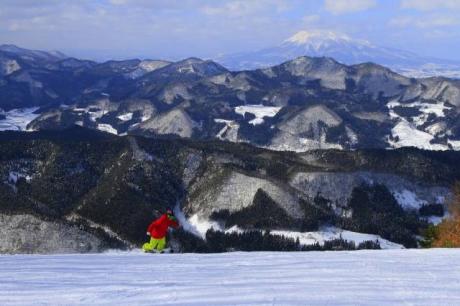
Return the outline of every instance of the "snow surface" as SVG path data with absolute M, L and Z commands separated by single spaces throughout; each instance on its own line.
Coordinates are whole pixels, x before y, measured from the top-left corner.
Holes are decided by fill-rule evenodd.
M 95 122 L 106 114 L 107 112 L 106 110 L 100 109 L 97 108 L 92 106 L 93 107 L 83 108 L 75 108 L 72 110 L 76 112 L 80 112 L 87 113 L 89 116 L 91 121 Z
M 15 109 L 2 113 L 7 117 L 3 120 L 0 120 L 0 131 L 10 130 L 23 131 L 27 130 L 27 125 L 40 115 L 38 114 L 34 114 L 35 111 L 38 110 L 38 107 L 29 108 Z
M 333 42 L 340 42 L 344 41 L 351 42 L 352 40 L 349 36 L 340 33 L 336 33 L 331 31 L 311 30 L 312 31 L 300 31 L 296 33 L 285 41 L 285 43 L 291 43 L 299 45 L 311 44 L 314 45 L 315 49 L 318 50 L 325 44 Z
M 392 108 L 399 106 L 405 107 L 416 108 L 421 112 L 427 114 L 434 114 L 438 117 L 444 117 L 445 115 L 445 110 L 449 110 L 452 108 L 447 106 L 446 106 L 444 102 L 434 103 L 425 103 L 418 101 L 410 103 L 405 103 L 403 104 L 397 101 L 392 101 L 388 103 L 387 102 L 387 106 L 390 110 L 390 114 L 394 117 L 400 117 L 393 112 Z
M 22 173 L 15 171 L 10 171 L 8 177 L 8 182 L 16 184 L 19 179 L 22 178 L 26 179 L 27 183 L 28 182 L 33 178 L 30 175 Z
M 128 121 L 132 120 L 133 116 L 133 113 L 126 113 L 119 115 L 117 118 L 123 121 Z
M 445 123 L 435 123 L 425 128 L 425 131 L 419 129 L 425 125 L 430 115 L 433 114 L 438 118 L 445 117 L 445 111 L 451 109 L 451 107 L 446 106 L 445 103 L 429 103 L 415 102 L 407 104 L 402 104 L 398 101 L 394 100 L 386 104 L 389 111 L 390 118 L 400 120 L 393 128 L 392 131 L 392 137 L 398 137 L 398 141 L 390 140 L 388 142 L 393 148 L 408 147 L 415 147 L 428 150 L 449 150 L 449 146 L 430 142 L 435 139 L 435 136 L 445 131 Z M 396 106 L 415 107 L 423 114 L 411 118 L 414 123 L 410 123 L 407 119 L 398 115 L 393 109 Z M 447 143 L 451 145 L 454 150 L 460 150 L 460 141 L 456 141 L 447 139 Z
M 448 143 L 452 146 L 454 150 L 460 150 L 460 141 L 458 141 L 448 140 Z
M 199 217 L 198 214 L 193 214 L 188 220 L 183 214 L 179 214 L 178 217 L 180 223 L 185 230 L 194 234 L 204 239 L 206 235 L 206 232 L 210 229 L 221 231 L 221 226 L 217 222 L 213 221 L 203 218 Z
M 429 204 L 426 201 L 418 199 L 417 195 L 413 192 L 406 189 L 398 191 L 393 191 L 393 194 L 399 205 L 405 209 L 415 209 L 417 210 L 425 204 Z M 444 201 L 440 202 L 443 203 Z
M 102 131 L 117 135 L 118 133 L 118 131 L 109 124 L 98 124 L 97 127 L 97 129 Z
M 425 219 L 428 221 L 428 222 L 434 224 L 432 225 L 437 225 L 441 223 L 446 217 L 444 216 L 445 217 L 434 216 L 430 216 Z
M 206 305 L 408 305 L 460 305 L 460 249 L 440 249 L 418 250 L 406 250 L 327 252 L 270 252 L 207 254 L 145 254 L 138 252 L 113 252 L 101 254 L 55 255 L 14 255 L 0 256 L 0 300 L 2 305 Z
M 216 137 L 222 140 L 227 140 L 235 142 L 239 141 L 238 140 L 238 136 L 239 124 L 231 120 L 219 119 L 214 119 L 214 122 L 219 123 L 224 123 L 225 125 L 216 135 Z
M 246 114 L 244 113 L 249 113 L 253 114 L 256 118 L 248 122 L 251 124 L 256 125 L 261 124 L 264 122 L 263 118 L 266 117 L 274 117 L 279 111 L 282 107 L 275 107 L 260 105 L 242 105 L 244 106 L 239 106 L 235 107 L 235 112 L 243 116 Z
M 106 111 L 104 110 L 98 109 L 100 110 L 93 110 L 95 111 L 89 110 L 86 112 L 89 114 L 90 118 L 93 122 L 95 122 L 103 116 L 105 115 Z
M 398 141 L 389 141 L 390 145 L 395 148 L 406 147 L 416 147 L 421 149 L 434 150 L 448 150 L 447 146 L 439 144 L 433 144 L 429 142 L 434 139 L 434 136 L 430 134 L 423 131 L 418 130 L 415 126 L 404 119 L 401 118 L 401 121 L 394 126 L 392 130 L 392 137 L 398 137 Z

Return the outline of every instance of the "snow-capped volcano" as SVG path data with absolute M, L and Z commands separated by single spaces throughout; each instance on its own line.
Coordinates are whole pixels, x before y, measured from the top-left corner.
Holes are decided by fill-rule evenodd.
M 342 63 L 350 65 L 367 62 L 371 62 L 386 66 L 407 76 L 414 77 L 442 76 L 460 78 L 460 62 L 420 56 L 412 52 L 375 45 L 366 40 L 353 38 L 347 35 L 327 30 L 299 31 L 279 44 L 279 45 L 252 52 L 244 52 L 220 57 L 215 59 L 231 70 L 246 70 L 273 66 L 300 56 L 331 57 Z
M 319 49 L 325 47 L 329 44 L 345 42 L 348 43 L 353 40 L 348 36 L 344 34 L 340 34 L 329 31 L 315 30 L 313 31 L 302 31 L 298 32 L 284 41 L 284 44 L 293 44 L 302 45 L 310 47 L 314 47 L 315 49 Z
M 394 54 L 396 53 L 388 48 L 383 51 L 366 40 L 354 39 L 347 35 L 326 30 L 315 30 L 311 31 L 302 31 L 298 32 L 284 41 L 281 45 L 273 49 L 278 49 L 288 56 L 287 60 L 300 56 L 309 56 L 320 57 L 324 56 L 333 58 L 345 64 L 352 64 L 373 61 L 379 57 L 392 57 L 404 60 L 408 60 L 413 57 L 413 54 L 405 53 Z

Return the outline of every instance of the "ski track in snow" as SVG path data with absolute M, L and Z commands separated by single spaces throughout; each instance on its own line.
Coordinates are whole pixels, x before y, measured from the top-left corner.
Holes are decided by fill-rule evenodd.
M 416 250 L 403 250 L 335 252 L 311 252 L 277 253 L 271 252 L 208 254 L 145 254 L 138 252 L 113 252 L 101 254 L 69 255 L 0 255 L 0 305 L 231 305 L 460 305 L 460 250 L 446 249 Z

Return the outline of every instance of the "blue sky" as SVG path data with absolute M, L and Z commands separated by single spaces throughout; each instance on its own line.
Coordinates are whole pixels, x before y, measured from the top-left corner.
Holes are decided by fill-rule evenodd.
M 0 0 L 0 43 L 12 43 L 28 48 L 61 50 L 71 55 L 95 59 L 122 58 L 153 58 L 176 59 L 194 56 L 209 58 L 218 54 L 252 50 L 276 45 L 300 30 L 326 29 L 345 34 L 355 38 L 368 40 L 377 45 L 400 48 L 421 54 L 460 61 L 460 0 L 266 0 L 33 0 Z

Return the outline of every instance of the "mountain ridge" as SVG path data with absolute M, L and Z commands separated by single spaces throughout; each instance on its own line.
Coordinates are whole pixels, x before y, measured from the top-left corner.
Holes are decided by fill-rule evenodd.
M 423 207 L 431 205 L 444 211 L 451 195 L 449 188 L 454 181 L 459 179 L 459 151 L 436 152 L 407 148 L 392 150 L 358 150 L 354 151 L 320 150 L 298 153 L 272 151 L 242 143 L 164 137 L 146 138 L 139 136 L 120 137 L 79 127 L 64 130 L 25 132 L 6 131 L 0 133 L 0 230 L 19 233 L 12 241 L 9 237 L 0 238 L 0 252 L 52 253 L 61 251 L 70 252 L 98 252 L 110 248 L 136 248 L 145 240 L 145 227 L 168 207 L 174 207 L 184 228 L 171 236 L 170 243 L 177 252 L 219 252 L 231 249 L 245 249 L 248 243 L 255 249 L 279 250 L 284 244 L 293 250 L 300 247 L 291 241 L 275 236 L 265 236 L 265 247 L 254 242 L 254 236 L 261 235 L 260 230 L 269 230 L 280 235 L 316 235 L 321 243 L 336 231 L 346 231 L 351 235 L 373 237 L 381 241 L 382 246 L 399 244 L 408 247 L 417 247 L 417 234 L 431 222 L 433 216 L 425 214 Z M 311 245 L 310 250 L 321 250 L 320 245 Z M 43 231 L 32 231 L 33 226 L 41 226 Z M 275 220 L 270 215 L 275 212 L 280 217 Z M 18 224 L 23 224 L 21 231 L 17 231 Z M 45 243 L 42 237 L 50 237 Z
M 161 134 L 204 139 L 218 139 L 237 142 L 246 142 L 276 150 L 303 151 L 322 148 L 354 149 L 359 148 L 392 148 L 408 146 L 437 150 L 460 149 L 459 109 L 460 105 L 460 81 L 446 78 L 430 78 L 418 79 L 405 77 L 383 66 L 372 63 L 345 65 L 330 57 L 312 57 L 302 56 L 275 66 L 261 69 L 233 72 L 212 61 L 190 58 L 177 62 L 129 60 L 98 63 L 69 59 L 70 63 L 66 65 L 44 63 L 40 66 L 20 68 L 2 77 L 0 84 L 0 107 L 4 109 L 0 123 L 0 129 L 16 128 L 39 129 L 62 129 L 75 124 L 120 135 L 132 134 L 151 135 Z M 21 112 L 25 113 L 24 120 L 20 116 Z M 28 108 L 22 111 L 15 108 Z

